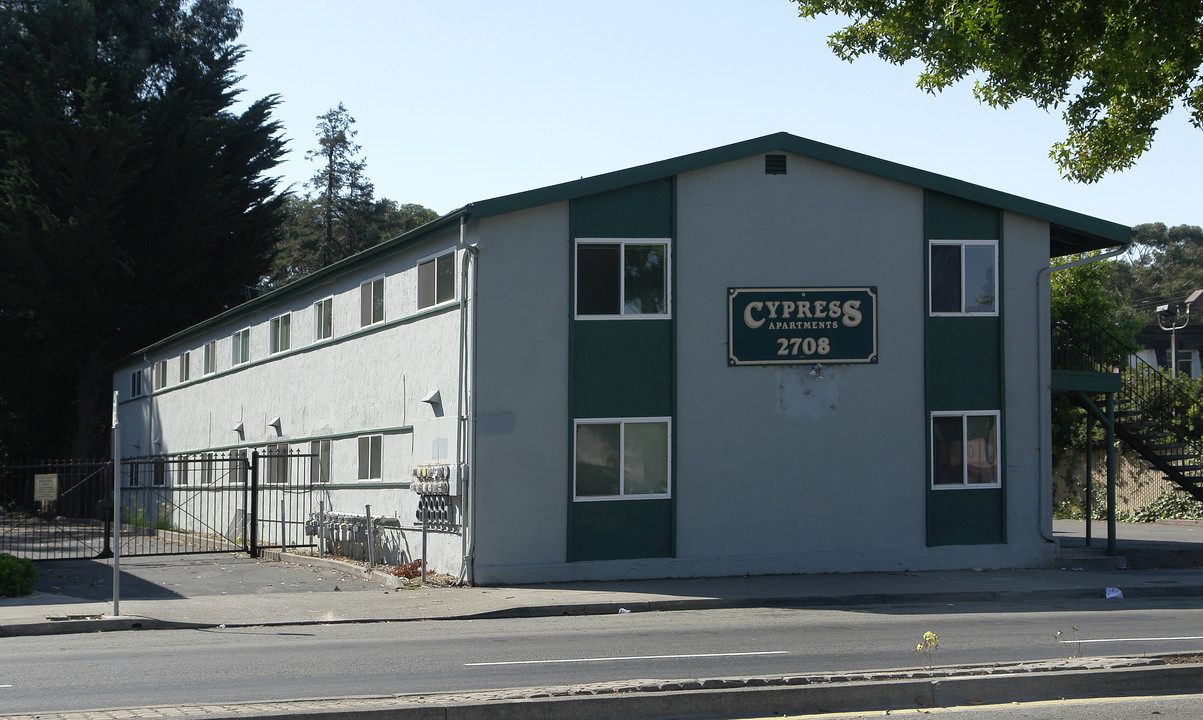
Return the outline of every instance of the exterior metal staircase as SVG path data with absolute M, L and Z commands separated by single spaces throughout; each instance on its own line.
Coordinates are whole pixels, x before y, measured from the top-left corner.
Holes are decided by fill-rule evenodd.
M 1136 357 L 1136 349 L 1117 338 L 1110 330 L 1095 322 L 1083 327 L 1054 326 L 1053 335 L 1053 369 L 1078 373 L 1096 373 L 1120 376 L 1119 390 L 1115 393 L 1114 434 L 1174 484 L 1197 500 L 1203 501 L 1203 414 L 1196 399 L 1176 386 L 1167 374 Z M 1082 392 L 1069 394 L 1080 405 L 1090 401 Z M 1197 427 L 1192 421 L 1192 417 L 1201 421 Z

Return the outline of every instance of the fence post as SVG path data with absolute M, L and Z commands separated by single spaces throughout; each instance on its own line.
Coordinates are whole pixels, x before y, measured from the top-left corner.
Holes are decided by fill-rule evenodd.
M 251 558 L 259 558 L 258 541 L 258 487 L 259 453 L 257 449 L 252 453 L 249 471 L 250 477 L 250 483 L 249 554 Z

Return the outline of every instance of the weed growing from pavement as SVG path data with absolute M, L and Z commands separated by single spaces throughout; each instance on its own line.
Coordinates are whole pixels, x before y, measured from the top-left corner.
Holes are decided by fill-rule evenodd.
M 923 670 L 930 670 L 932 667 L 932 655 L 938 647 L 939 635 L 931 631 L 924 632 L 923 641 L 918 643 L 915 648 L 915 652 L 923 654 Z
M 1073 641 L 1065 640 L 1061 640 L 1063 633 L 1059 630 L 1055 632 L 1054 638 L 1062 643 L 1067 655 L 1067 659 L 1077 659 L 1080 655 L 1080 646 L 1079 629 L 1076 625 L 1072 627 L 1074 635 Z M 1073 649 L 1070 653 L 1070 643 L 1073 642 Z

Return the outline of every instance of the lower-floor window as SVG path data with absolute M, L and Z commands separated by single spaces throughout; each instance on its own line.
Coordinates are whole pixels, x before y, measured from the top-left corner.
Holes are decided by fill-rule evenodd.
M 670 496 L 670 420 L 666 418 L 578 419 L 575 426 L 574 481 L 574 497 L 579 500 L 599 500 L 636 497 L 645 498 Z
M 382 448 L 382 435 L 373 435 L 371 436 L 362 436 L 358 438 L 359 469 L 358 474 L 358 480 L 382 480 L 381 462 Z
M 311 482 L 315 484 L 320 483 L 326 483 L 330 481 L 331 458 L 331 439 L 326 439 L 312 441 L 310 446 Z
M 1001 482 L 998 461 L 1000 411 L 969 411 L 965 412 L 933 412 L 931 419 L 932 487 L 939 488 L 974 486 L 998 487 Z
M 265 457 L 266 462 L 264 466 L 265 473 L 264 482 L 281 484 L 289 482 L 289 446 L 285 444 L 271 444 L 266 446 Z

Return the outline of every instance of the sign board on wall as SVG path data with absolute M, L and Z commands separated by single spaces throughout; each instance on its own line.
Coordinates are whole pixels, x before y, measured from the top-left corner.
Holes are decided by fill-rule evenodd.
M 862 287 L 762 288 L 728 288 L 728 366 L 816 363 L 827 364 L 877 363 L 877 301 L 876 286 Z

